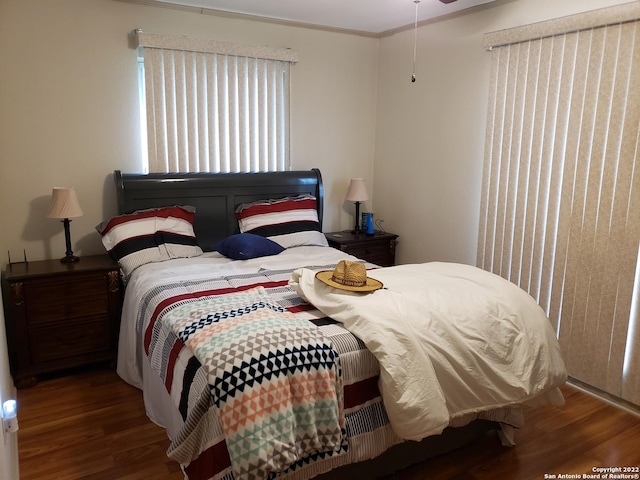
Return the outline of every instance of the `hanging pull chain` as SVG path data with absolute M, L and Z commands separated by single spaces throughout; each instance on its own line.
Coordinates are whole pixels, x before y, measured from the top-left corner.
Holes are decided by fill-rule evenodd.
M 417 42 L 418 6 L 421 0 L 414 0 L 415 8 L 414 31 L 414 36 L 413 59 L 413 70 L 411 78 L 411 82 L 414 83 L 416 80 L 416 64 Z

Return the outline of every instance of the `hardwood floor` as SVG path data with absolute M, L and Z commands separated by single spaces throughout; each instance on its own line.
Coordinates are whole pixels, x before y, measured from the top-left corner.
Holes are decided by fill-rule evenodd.
M 120 379 L 113 370 L 87 371 L 68 376 L 42 381 L 34 387 L 17 391 L 19 424 L 18 439 L 21 479 L 91 480 L 138 479 L 178 480 L 183 478 L 179 466 L 167 458 L 165 452 L 169 442 L 164 430 L 152 423 L 146 416 L 141 392 Z
M 140 479 L 175 480 L 184 478 L 178 466 L 167 458 L 165 452 L 169 442 L 164 432 L 146 417 L 141 392 L 120 380 L 113 370 L 103 369 L 78 373 L 73 375 L 41 381 L 37 386 L 18 391 L 20 472 L 23 480 L 53 479 L 86 480 Z M 613 407 L 570 387 L 564 387 L 567 403 L 564 408 L 547 407 L 529 411 L 526 415 L 527 426 L 516 432 L 516 448 L 502 447 L 496 434 L 491 434 L 458 451 L 432 459 L 389 476 L 386 480 L 482 480 L 497 479 L 540 480 L 546 475 L 591 473 L 594 467 L 640 466 L 640 418 Z

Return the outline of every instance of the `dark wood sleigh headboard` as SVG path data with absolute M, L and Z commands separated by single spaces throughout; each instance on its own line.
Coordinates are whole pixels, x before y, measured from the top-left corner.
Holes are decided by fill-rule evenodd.
M 118 210 L 119 214 L 130 213 L 142 209 L 175 205 L 190 205 L 196 208 L 194 230 L 200 246 L 204 251 L 214 250 L 217 243 L 224 238 L 239 231 L 235 213 L 236 207 L 240 204 L 260 200 L 305 194 L 312 194 L 317 198 L 318 218 L 322 226 L 323 196 L 323 188 L 321 174 L 318 168 L 307 171 L 297 171 L 254 173 L 199 173 L 141 174 L 123 173 L 118 169 L 114 173 L 117 192 Z

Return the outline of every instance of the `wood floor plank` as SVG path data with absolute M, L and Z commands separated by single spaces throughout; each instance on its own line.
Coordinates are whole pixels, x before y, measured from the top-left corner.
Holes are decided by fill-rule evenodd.
M 18 435 L 21 479 L 44 479 L 95 479 L 141 479 L 176 480 L 184 478 L 178 464 L 166 458 L 166 450 L 169 444 L 165 431 L 151 422 L 146 416 L 141 391 L 123 382 L 112 370 L 107 369 L 80 373 L 42 381 L 34 387 L 18 391 L 19 417 L 20 428 Z
M 600 465 L 623 465 L 640 466 L 640 423 L 631 423 L 625 427 L 623 432 L 610 439 L 609 441 L 595 447 L 589 452 L 598 460 Z
M 19 419 L 20 429 L 18 433 L 21 479 L 26 480 L 149 480 L 176 480 L 184 478 L 178 465 L 165 457 L 169 441 L 164 430 L 152 423 L 146 416 L 141 392 L 121 380 L 112 369 L 98 369 L 42 381 L 34 387 L 18 391 Z M 516 447 L 503 447 L 496 432 L 490 432 L 477 441 L 457 451 L 434 458 L 387 476 L 385 480 L 491 480 L 495 479 L 542 480 L 545 474 L 588 474 L 594 466 L 640 466 L 640 418 L 605 403 L 571 387 L 563 387 L 567 405 L 561 408 L 549 407 L 525 410 L 526 427 L 516 432 Z

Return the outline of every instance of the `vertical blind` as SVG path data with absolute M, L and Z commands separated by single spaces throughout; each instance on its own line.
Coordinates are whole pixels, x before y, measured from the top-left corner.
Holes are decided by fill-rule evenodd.
M 289 113 L 290 65 L 297 60 L 297 54 L 293 50 L 256 47 L 137 32 L 136 36 L 144 61 L 144 94 L 146 117 L 149 172 L 249 172 L 286 170 L 289 166 Z
M 555 22 L 529 26 L 523 31 L 499 32 L 485 41 L 491 49 L 491 72 L 478 249 L 478 266 L 505 277 L 530 293 L 544 308 L 555 326 L 570 376 L 624 400 L 640 405 L 640 329 L 639 320 L 640 167 L 637 163 L 640 129 L 640 21 L 640 5 L 636 3 Z M 589 25 L 568 28 L 567 20 L 584 21 Z M 512 32 L 514 39 L 495 46 Z M 538 31 L 538 38 L 529 38 Z

